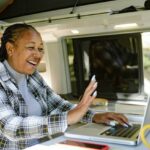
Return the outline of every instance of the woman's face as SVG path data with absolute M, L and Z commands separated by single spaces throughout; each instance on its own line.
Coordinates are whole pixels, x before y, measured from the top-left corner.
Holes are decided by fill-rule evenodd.
M 12 68 L 16 70 L 18 72 L 24 74 L 32 74 L 35 70 L 37 66 L 40 62 L 42 58 L 44 53 L 43 44 L 42 40 L 40 35 L 34 31 L 30 30 L 26 30 L 28 31 L 24 31 L 20 36 L 21 37 L 17 39 L 14 44 L 9 44 L 12 46 L 7 46 L 10 48 L 7 48 L 8 56 L 8 62 Z

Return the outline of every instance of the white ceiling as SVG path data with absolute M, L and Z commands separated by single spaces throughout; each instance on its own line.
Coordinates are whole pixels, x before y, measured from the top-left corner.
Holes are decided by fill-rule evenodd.
M 105 34 L 109 34 L 115 32 L 125 32 L 123 31 L 114 30 L 114 25 L 119 24 L 132 23 L 136 23 L 139 25 L 139 29 L 147 28 L 150 27 L 150 24 L 149 19 L 150 21 L 149 15 L 146 15 L 150 12 L 148 11 L 141 11 L 130 13 L 111 15 L 111 11 L 116 11 L 130 6 L 133 5 L 141 9 L 144 5 L 144 1 L 142 0 L 119 0 L 115 1 L 112 1 L 104 3 L 100 3 L 100 5 L 96 4 L 94 4 L 86 6 L 77 7 L 76 12 L 75 14 L 67 14 L 70 10 L 70 8 L 60 10 L 41 13 L 10 19 L 4 20 L 7 22 L 2 24 L 4 27 L 9 25 L 10 23 L 19 22 L 24 22 L 29 23 L 36 26 L 39 31 L 42 35 L 46 41 L 48 36 L 50 40 L 54 41 L 58 39 L 56 38 L 67 36 L 77 36 L 70 31 L 72 30 L 78 30 L 79 32 L 80 33 L 76 35 L 96 34 L 98 33 Z M 135 30 L 139 30 L 136 28 L 132 28 L 124 31 L 127 32 Z M 80 19 L 78 19 L 78 15 L 80 15 Z

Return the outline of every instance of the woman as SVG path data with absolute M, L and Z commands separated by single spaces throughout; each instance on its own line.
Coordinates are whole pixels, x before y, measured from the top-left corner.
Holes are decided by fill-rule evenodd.
M 44 53 L 43 44 L 40 34 L 31 26 L 26 24 L 15 24 L 8 27 L 5 31 L 1 39 L 0 60 L 0 127 L 0 149 L 7 150 L 19 150 L 35 144 L 39 142 L 39 139 L 56 133 L 63 132 L 67 129 L 68 125 L 76 123 L 80 121 L 89 122 L 104 123 L 108 123 L 112 120 L 115 120 L 123 124 L 127 122 L 127 118 L 121 114 L 111 113 L 96 114 L 88 109 L 92 102 L 96 96 L 96 91 L 97 83 L 94 76 L 86 89 L 82 98 L 78 105 L 74 105 L 67 101 L 66 101 L 59 96 L 50 88 L 48 86 L 36 70 L 37 65 L 39 64 L 42 58 Z

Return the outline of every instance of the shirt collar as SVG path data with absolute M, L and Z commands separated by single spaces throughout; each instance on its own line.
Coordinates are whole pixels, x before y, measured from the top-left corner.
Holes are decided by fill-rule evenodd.
M 5 59 L 4 64 L 8 70 L 8 71 L 13 78 L 18 82 L 19 82 L 26 79 L 26 75 L 24 74 L 22 74 L 13 69 L 9 64 L 7 60 L 6 61 Z

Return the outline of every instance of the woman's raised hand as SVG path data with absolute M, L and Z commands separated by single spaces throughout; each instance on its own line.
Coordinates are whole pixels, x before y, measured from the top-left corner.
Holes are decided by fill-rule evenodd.
M 90 106 L 97 95 L 97 90 L 96 92 L 97 85 L 98 83 L 96 82 L 95 75 L 93 75 L 93 76 L 83 95 L 80 102 L 78 103 L 76 107 L 68 112 L 68 116 L 67 121 L 68 119 L 68 125 L 70 125 L 76 123 L 84 116 L 87 111 L 89 107 Z

